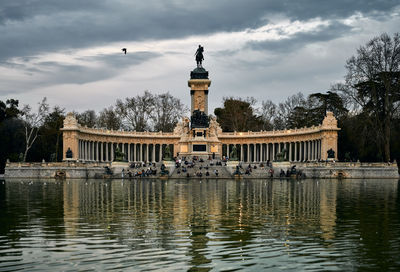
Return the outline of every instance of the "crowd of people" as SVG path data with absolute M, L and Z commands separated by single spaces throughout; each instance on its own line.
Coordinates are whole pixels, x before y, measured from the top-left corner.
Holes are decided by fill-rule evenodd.
M 220 175 L 220 171 L 212 166 L 221 166 L 225 165 L 229 159 L 223 156 L 222 160 L 214 160 L 211 156 L 206 160 L 200 157 L 194 156 L 190 158 L 182 157 L 183 158 L 178 157 L 174 158 L 176 170 L 176 172 L 179 176 L 194 177 L 217 177 Z M 157 172 L 157 167 L 156 163 L 148 162 L 134 162 L 130 164 L 128 169 L 122 169 L 121 178 L 142 177 L 146 177 L 155 176 L 159 173 L 163 176 L 163 169 L 164 165 L 161 165 L 161 171 L 162 172 Z M 275 173 L 270 160 L 266 161 L 268 162 L 263 163 L 243 165 L 241 161 L 237 166 L 234 175 L 246 175 L 250 176 L 254 170 L 258 169 L 263 170 L 267 173 L 267 176 L 273 178 Z M 279 178 L 296 176 L 296 178 L 302 177 L 303 173 L 297 170 L 295 165 L 286 170 L 280 169 Z M 106 167 L 106 174 L 112 175 L 112 172 L 110 168 Z M 255 171 L 258 173 L 261 171 Z
M 222 161 L 213 159 L 211 156 L 205 161 L 202 157 L 193 156 L 190 159 L 185 157 L 179 158 L 175 158 L 175 162 L 176 172 L 179 175 L 183 175 L 187 177 L 191 177 L 191 175 L 197 177 L 209 177 L 213 175 L 218 178 L 219 174 L 218 169 L 211 170 L 210 167 L 215 166 L 222 166 Z M 192 169 L 195 171 L 188 171 L 188 169 Z

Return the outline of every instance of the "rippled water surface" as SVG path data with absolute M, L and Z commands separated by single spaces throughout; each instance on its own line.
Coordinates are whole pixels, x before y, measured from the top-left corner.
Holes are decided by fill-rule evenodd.
M 273 271 L 375 271 L 400 270 L 400 190 L 398 180 L 308 180 L 302 181 L 236 180 L 108 180 L 76 180 L 70 181 L 34 180 L 0 180 L 0 271 L 102 271 L 106 270 L 127 271 L 148 271 L 152 270 L 169 271 L 231 271 L 235 270 L 258 271 L 268 270 Z

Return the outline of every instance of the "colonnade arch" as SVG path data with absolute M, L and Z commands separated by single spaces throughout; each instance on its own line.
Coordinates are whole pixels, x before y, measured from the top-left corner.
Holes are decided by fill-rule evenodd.
M 94 141 L 90 140 L 80 139 L 78 142 L 78 159 L 83 161 L 109 162 L 114 161 L 114 155 L 115 151 L 118 147 L 120 151 L 125 154 L 125 160 L 129 162 L 158 162 L 162 161 L 165 155 L 165 151 L 167 146 L 169 146 L 171 154 L 174 154 L 174 145 L 165 143 L 132 143 L 110 142 Z
M 285 149 L 285 160 L 293 162 L 318 161 L 322 158 L 321 153 L 321 139 L 316 139 L 314 140 L 298 141 L 263 143 L 264 142 L 254 143 L 222 143 L 222 157 L 229 157 L 233 149 L 233 146 L 236 146 L 237 153 L 239 161 L 248 162 L 258 162 L 275 161 L 277 158 L 277 154 L 281 152 Z

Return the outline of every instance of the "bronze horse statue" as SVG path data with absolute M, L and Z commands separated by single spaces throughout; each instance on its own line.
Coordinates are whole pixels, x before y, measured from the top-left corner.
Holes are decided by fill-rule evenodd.
M 204 51 L 204 46 L 203 48 L 200 44 L 195 54 L 196 58 L 197 66 L 198 68 L 202 68 L 202 62 L 204 59 L 203 53 Z

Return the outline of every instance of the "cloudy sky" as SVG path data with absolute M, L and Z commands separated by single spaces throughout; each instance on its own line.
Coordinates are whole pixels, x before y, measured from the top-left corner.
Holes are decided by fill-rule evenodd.
M 343 80 L 346 59 L 355 54 L 358 47 L 374 37 L 386 32 L 391 35 L 400 29 L 400 2 L 396 0 L 369 1 L 365 0 L 316 0 L 312 1 L 268 0 L 221 0 L 215 1 L 153 0 L 0 0 L 0 100 L 17 97 L 21 104 L 35 104 L 46 96 L 51 106 L 60 105 L 68 111 L 92 109 L 98 111 L 115 103 L 115 99 L 134 96 L 148 90 L 154 93 L 170 92 L 189 106 L 189 90 L 187 83 L 191 70 L 195 68 L 194 54 L 199 43 L 205 47 L 205 60 L 203 65 L 209 72 L 212 83 L 210 89 L 210 111 L 219 106 L 224 96 L 253 96 L 259 101 L 270 99 L 275 102 L 283 101 L 287 97 L 298 92 L 309 93 L 328 90 L 331 84 Z M 129 50 L 125 56 L 121 50 L 124 46 Z

